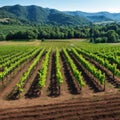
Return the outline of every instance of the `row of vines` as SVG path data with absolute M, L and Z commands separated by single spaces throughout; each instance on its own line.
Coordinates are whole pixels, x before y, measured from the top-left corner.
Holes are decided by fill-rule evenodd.
M 119 88 L 120 82 L 120 64 L 119 66 L 120 60 L 120 56 L 119 47 L 115 48 L 111 47 L 107 48 L 108 49 L 102 48 L 103 49 L 92 47 L 94 48 L 75 48 L 77 47 L 66 49 L 67 48 L 57 49 L 59 48 L 54 49 L 50 48 L 48 49 L 40 47 L 32 47 L 28 46 L 20 47 L 15 47 L 8 46 L 10 47 L 5 47 L 5 51 L 4 49 L 0 49 L 0 77 L 1 87 L 6 86 L 4 82 L 8 77 L 11 73 L 15 74 L 14 76 L 18 74 L 13 71 L 19 70 L 22 66 L 26 66 L 27 63 L 31 62 L 31 63 L 27 69 L 18 80 L 17 84 L 14 87 L 13 91 L 16 93 L 15 91 L 17 91 L 20 98 L 20 94 L 25 91 L 24 90 L 26 84 L 29 80 L 33 72 L 36 68 L 36 67 L 41 61 L 41 66 L 39 66 L 39 70 L 37 72 L 37 83 L 40 91 L 46 86 L 46 82 L 49 70 L 51 56 L 54 52 L 55 60 L 54 58 L 55 66 L 55 78 L 58 84 L 60 90 L 61 87 L 64 82 L 64 77 L 61 64 L 62 60 L 61 58 L 61 54 L 64 56 L 66 63 L 69 67 L 69 69 L 72 75 L 73 75 L 76 82 L 79 86 L 82 91 L 82 87 L 84 87 L 88 84 L 84 81 L 83 73 L 82 69 L 81 72 L 77 67 L 74 60 L 71 56 L 72 56 L 91 74 L 92 74 L 95 79 L 96 79 L 98 84 L 105 87 L 106 75 L 103 70 L 96 67 L 96 66 L 87 59 L 88 58 L 96 62 L 107 69 L 113 76 L 113 80 L 117 78 L 118 86 Z M 1 91 L 5 89 L 3 87 L 3 89 Z M 105 88 L 102 89 L 105 90 Z

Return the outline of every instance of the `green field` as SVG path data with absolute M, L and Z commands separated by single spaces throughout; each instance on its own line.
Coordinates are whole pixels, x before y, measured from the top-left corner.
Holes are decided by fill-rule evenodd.
M 66 47 L 86 47 L 86 46 L 99 48 L 103 47 L 103 48 L 115 46 L 116 48 L 116 46 L 120 46 L 120 44 L 118 43 L 101 43 L 97 44 L 89 43 L 89 41 L 84 39 L 61 39 L 59 40 L 55 39 L 51 40 L 53 39 L 47 40 L 47 39 L 43 42 L 40 41 L 42 40 L 32 40 L 28 42 L 29 41 L 19 41 L 13 42 L 15 41 L 8 41 L 10 42 L 6 41 L 0 42 L 0 46 L 8 46 L 12 45 L 17 46 L 17 45 L 19 46 L 23 45 L 24 46 L 31 45 L 29 46 L 34 46 L 49 47 L 54 47 L 52 48 L 59 47 L 57 48 Z
M 22 72 L 21 75 L 13 86 L 14 89 L 9 93 L 15 93 L 18 91 L 19 94 L 24 91 L 24 89 L 31 74 L 34 74 L 39 78 L 37 80 L 39 91 L 41 91 L 43 86 L 45 86 L 47 80 L 47 76 L 49 75 L 51 71 L 56 70 L 52 73 L 56 75 L 55 76 L 54 80 L 57 80 L 57 84 L 58 85 L 60 90 L 61 83 L 64 81 L 64 77 L 65 71 L 61 70 L 66 68 L 64 66 L 64 62 L 65 62 L 72 74 L 73 78 L 76 82 L 74 83 L 79 85 L 78 89 L 80 89 L 88 84 L 92 84 L 93 88 L 92 89 L 96 91 L 105 91 L 105 87 L 106 87 L 108 83 L 112 85 L 114 87 L 120 88 L 120 82 L 119 84 L 120 74 L 120 45 L 118 44 L 94 44 L 90 43 L 86 40 L 80 39 L 68 39 L 64 40 L 60 39 L 62 40 L 46 40 L 44 41 L 36 40 L 28 42 L 11 42 L 0 42 L 0 80 L 1 84 L 0 87 L 1 91 L 3 90 L 3 86 L 5 86 L 9 85 L 9 83 L 8 76 L 11 79 L 18 76 L 17 71 L 21 70 Z M 87 83 L 86 79 L 84 75 L 85 74 L 87 74 L 88 79 L 90 79 L 91 83 Z M 26 70 L 27 71 L 22 71 L 23 68 L 21 67 L 25 66 L 26 68 L 27 64 L 30 64 Z M 37 67 L 36 73 L 32 72 Z M 43 64 L 40 68 L 37 64 Z M 37 79 L 35 77 L 31 83 Z M 105 82 L 107 81 L 106 80 L 110 79 L 110 81 Z M 93 76 L 89 76 L 89 75 L 89 74 Z M 94 79 L 96 80 L 91 80 Z
M 0 42 L 0 101 L 1 107 L 6 108 L 15 108 L 13 109 L 7 109 L 8 114 L 4 114 L 4 110 L 0 112 L 1 118 L 13 118 L 12 116 L 17 116 L 13 119 L 17 120 L 20 114 L 20 119 L 25 116 L 27 111 L 27 116 L 31 116 L 31 118 L 35 118 L 33 112 L 40 118 L 46 117 L 46 119 L 55 117 L 54 112 L 58 115 L 56 118 L 60 116 L 61 118 L 61 112 L 67 119 L 66 112 L 70 116 L 71 114 L 76 117 L 76 113 L 80 112 L 79 113 L 79 119 L 84 117 L 82 110 L 85 109 L 86 114 L 93 115 L 92 112 L 97 113 L 93 116 L 100 116 L 101 113 L 107 118 L 112 115 L 115 118 L 120 117 L 119 111 L 120 97 L 119 93 L 120 93 L 120 44 L 91 44 L 85 40 L 77 39 L 73 39 L 69 40 L 46 40 L 42 42 L 38 40 L 27 42 Z M 20 110 L 20 112 L 10 112 L 15 110 Z M 108 109 L 107 114 L 106 114 L 105 110 Z M 60 112 L 56 113 L 56 110 Z M 101 112 L 95 112 L 99 110 Z M 44 115 L 47 114 L 48 116 Z

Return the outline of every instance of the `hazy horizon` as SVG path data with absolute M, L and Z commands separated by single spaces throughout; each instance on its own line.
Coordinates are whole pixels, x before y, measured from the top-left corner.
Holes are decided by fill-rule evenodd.
M 85 1 L 79 0 L 65 0 L 65 1 L 63 0 L 59 1 L 55 0 L 49 1 L 51 0 L 42 0 L 38 1 L 32 0 L 26 0 L 28 1 L 20 0 L 21 1 L 14 0 L 10 1 L 6 0 L 0 0 L 0 7 L 6 6 L 10 6 L 18 4 L 24 6 L 32 5 L 36 5 L 41 7 L 46 8 L 56 9 L 62 11 L 80 11 L 92 13 L 93 12 L 102 12 L 104 11 L 114 13 L 120 13 L 120 9 L 119 4 L 120 6 L 120 0 L 105 0 L 107 1 L 101 0 L 98 1 L 94 0 L 83 0 Z

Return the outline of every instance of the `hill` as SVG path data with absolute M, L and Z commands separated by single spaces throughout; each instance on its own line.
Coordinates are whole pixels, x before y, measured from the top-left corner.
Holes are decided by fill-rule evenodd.
M 79 11 L 75 11 L 69 12 L 71 11 L 65 11 L 66 14 L 74 16 L 80 16 L 84 17 L 94 23 L 95 22 L 104 22 L 105 21 L 110 22 L 108 21 L 119 22 L 120 20 L 120 13 L 115 13 L 105 12 L 107 11 L 101 12 L 91 13 Z
M 79 16 L 75 16 L 69 15 L 65 13 L 54 9 L 44 8 L 37 6 L 33 5 L 29 6 L 13 5 L 15 6 L 5 6 L 0 8 L 0 18 L 2 19 L 7 18 L 11 19 L 15 19 L 23 23 L 25 22 L 29 23 L 40 24 L 44 24 L 61 25 L 89 25 L 91 22 L 87 19 L 84 17 Z
M 0 23 L 4 23 L 4 19 L 5 21 L 5 23 L 22 24 L 35 24 L 39 25 L 43 24 L 56 25 L 66 25 L 81 26 L 90 25 L 91 23 L 95 23 L 97 22 L 102 23 L 115 22 L 119 22 L 120 20 L 120 13 L 115 13 L 105 12 L 107 11 L 101 12 L 91 13 L 79 11 L 59 11 L 55 9 L 45 8 L 41 8 L 43 7 L 33 5 L 29 6 L 13 5 L 15 6 L 5 6 L 0 8 Z M 7 18 L 7 22 L 6 20 Z

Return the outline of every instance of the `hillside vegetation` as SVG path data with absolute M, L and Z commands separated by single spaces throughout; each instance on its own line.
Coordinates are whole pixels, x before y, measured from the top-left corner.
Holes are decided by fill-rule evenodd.
M 88 39 L 90 42 L 95 43 L 110 43 L 119 42 L 120 40 L 120 33 L 119 14 L 110 13 L 106 12 L 92 13 L 87 13 L 78 11 L 74 12 L 62 12 L 54 9 L 44 8 L 37 6 L 33 6 L 35 5 L 27 6 L 15 5 L 13 6 L 5 6 L 0 8 L 0 29 L 1 27 L 0 34 L 0 41 L 7 40 L 7 41 L 12 40 L 28 40 L 39 39 L 43 40 L 48 39 L 68 39 L 77 38 Z
M 82 24 L 86 25 L 90 24 L 90 21 L 83 17 L 74 16 L 68 15 L 60 11 L 54 9 L 44 8 L 32 5 L 30 6 L 26 6 L 17 5 L 13 6 L 9 6 L 1 7 L 0 10 L 0 18 L 10 18 L 10 20 L 12 22 L 11 20 L 14 19 L 20 24 L 20 23 L 22 24 L 27 23 L 40 24 L 38 25 L 42 24 L 63 25 L 84 25 Z

